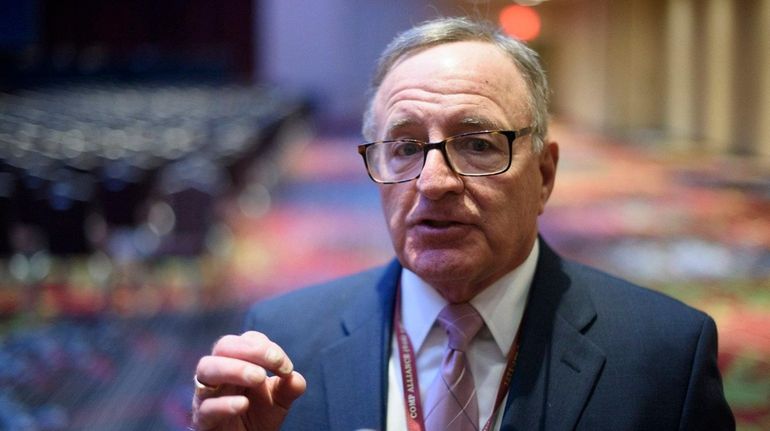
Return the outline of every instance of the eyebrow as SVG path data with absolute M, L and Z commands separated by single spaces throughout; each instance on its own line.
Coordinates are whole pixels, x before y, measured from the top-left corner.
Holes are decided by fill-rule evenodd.
M 481 117 L 464 117 L 458 124 L 470 126 L 475 126 L 479 127 L 483 129 L 492 129 L 501 128 L 499 124 L 488 119 Z
M 412 126 L 418 122 L 410 118 L 402 118 L 396 120 L 387 126 L 385 137 L 387 138 L 392 137 L 395 131 L 408 128 Z
M 465 117 L 455 124 L 463 126 L 472 126 L 480 129 L 489 130 L 503 128 L 498 123 L 483 117 L 478 117 L 474 116 L 472 117 Z M 419 122 L 412 118 L 404 117 L 406 118 L 401 118 L 394 121 L 387 127 L 385 137 L 386 139 L 392 137 L 396 131 L 407 129 L 414 126 L 419 123 Z

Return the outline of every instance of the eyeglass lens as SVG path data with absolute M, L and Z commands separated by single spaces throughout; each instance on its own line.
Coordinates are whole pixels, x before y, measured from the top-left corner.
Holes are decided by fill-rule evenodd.
M 465 135 L 450 138 L 445 141 L 446 154 L 453 170 L 460 174 L 469 175 L 487 175 L 499 173 L 507 168 L 510 159 L 508 138 L 503 134 L 495 132 Z M 387 182 L 403 181 L 415 178 L 420 175 L 426 156 L 425 143 L 411 140 L 403 140 L 378 143 L 367 148 L 366 156 L 370 172 L 376 180 Z

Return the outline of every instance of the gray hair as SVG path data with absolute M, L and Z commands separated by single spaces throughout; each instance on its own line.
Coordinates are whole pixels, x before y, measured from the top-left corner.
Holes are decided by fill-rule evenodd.
M 463 41 L 475 41 L 488 42 L 499 48 L 511 58 L 524 79 L 529 91 L 529 104 L 533 119 L 533 146 L 538 153 L 542 148 L 547 133 L 548 121 L 548 106 L 550 93 L 546 76 L 537 53 L 522 42 L 504 35 L 500 30 L 490 24 L 461 17 L 457 18 L 443 18 L 427 21 L 400 34 L 388 45 L 379 58 L 369 89 L 369 99 L 363 119 L 362 133 L 365 139 L 372 141 L 376 139 L 376 128 L 374 122 L 374 97 L 386 75 L 400 59 L 415 51 L 447 43 Z

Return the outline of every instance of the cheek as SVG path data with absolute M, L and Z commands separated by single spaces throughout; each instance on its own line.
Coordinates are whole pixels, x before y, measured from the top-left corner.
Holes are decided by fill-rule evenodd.
M 519 236 L 526 235 L 535 226 L 540 207 L 540 202 L 538 189 L 533 178 L 521 175 L 507 179 L 484 193 L 485 199 L 478 201 L 490 237 L 504 243 L 520 240 Z
M 385 220 L 392 236 L 399 231 L 403 233 L 404 215 L 403 213 L 406 208 L 406 193 L 400 190 L 398 185 L 384 185 L 380 187 L 380 198 Z

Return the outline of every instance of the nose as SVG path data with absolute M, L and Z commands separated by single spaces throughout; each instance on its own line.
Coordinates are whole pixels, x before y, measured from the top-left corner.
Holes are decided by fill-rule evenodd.
M 461 177 L 455 172 L 451 168 L 441 151 L 437 149 L 428 151 L 421 174 L 416 183 L 417 189 L 425 196 L 430 199 L 435 200 L 439 199 L 448 193 L 461 193 L 464 187 L 464 183 Z

